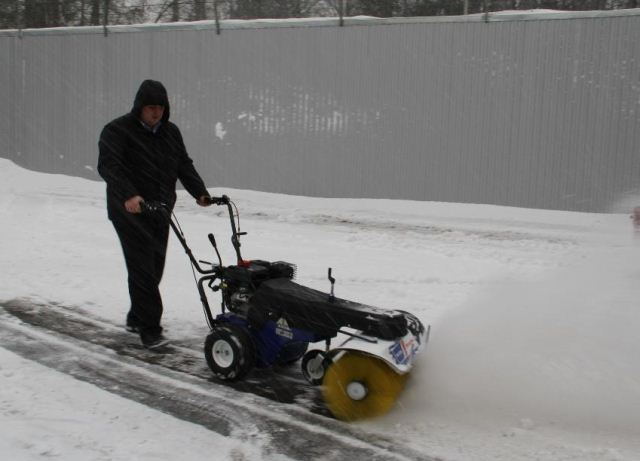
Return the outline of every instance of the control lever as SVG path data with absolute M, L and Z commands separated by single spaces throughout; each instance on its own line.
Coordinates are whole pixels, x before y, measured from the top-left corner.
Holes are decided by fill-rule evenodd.
M 208 237 L 208 238 L 213 247 L 215 251 L 219 262 L 219 266 L 222 267 L 222 261 L 221 256 L 218 250 L 215 238 L 213 234 L 209 232 Z
M 332 268 L 328 268 L 328 278 L 331 284 L 331 288 L 329 300 L 332 302 L 333 302 L 335 298 L 334 293 L 335 278 L 332 277 Z

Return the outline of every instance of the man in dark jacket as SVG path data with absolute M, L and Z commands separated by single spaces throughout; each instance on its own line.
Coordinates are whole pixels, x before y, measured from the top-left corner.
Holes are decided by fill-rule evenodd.
M 128 284 L 131 304 L 126 323 L 129 331 L 138 332 L 144 347 L 157 348 L 167 343 L 162 334 L 161 319 L 163 308 L 159 287 L 164 268 L 169 231 L 168 220 L 152 214 L 142 214 L 141 204 L 146 200 L 164 202 L 171 211 L 176 201 L 176 183 L 178 179 L 201 207 L 211 204 L 211 197 L 186 150 L 179 128 L 169 121 L 170 109 L 166 90 L 160 82 L 146 79 L 137 91 L 132 111 L 112 121 L 105 126 L 100 136 L 98 170 L 106 184 L 107 210 L 121 243 L 128 273 Z

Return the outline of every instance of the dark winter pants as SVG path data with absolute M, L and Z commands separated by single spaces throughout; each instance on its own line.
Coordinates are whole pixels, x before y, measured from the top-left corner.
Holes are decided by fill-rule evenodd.
M 138 326 L 143 333 L 158 334 L 163 330 L 160 325 L 163 308 L 159 287 L 164 268 L 169 230 L 169 225 L 167 221 L 148 215 L 131 214 L 112 221 L 121 243 L 128 273 L 128 285 L 131 303 L 130 310 L 127 317 L 127 323 Z

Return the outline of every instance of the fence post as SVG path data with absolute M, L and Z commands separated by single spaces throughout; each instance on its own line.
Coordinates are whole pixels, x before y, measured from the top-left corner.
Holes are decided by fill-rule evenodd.
M 108 30 L 107 28 L 108 22 L 109 4 L 109 0 L 104 0 L 104 6 L 103 25 L 103 29 L 105 38 L 108 34 Z
M 214 14 L 216 30 L 216 34 L 220 36 L 221 31 L 220 30 L 219 13 L 218 8 L 218 0 L 213 0 Z

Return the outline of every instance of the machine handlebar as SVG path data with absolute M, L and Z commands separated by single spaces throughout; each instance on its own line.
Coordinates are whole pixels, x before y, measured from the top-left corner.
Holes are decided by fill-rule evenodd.
M 228 196 L 224 195 L 220 196 L 222 197 L 218 197 L 210 196 L 205 198 L 205 202 L 209 204 L 216 205 L 226 205 L 230 203 L 230 200 Z
M 145 201 L 140 204 L 142 213 L 149 214 L 158 213 L 166 217 L 171 227 L 199 272 L 204 273 L 208 273 L 211 271 L 204 271 L 200 268 L 187 245 L 186 241 L 179 227 L 172 216 L 171 210 L 167 204 L 159 201 Z M 223 195 L 220 197 L 212 197 L 210 196 L 205 198 L 206 203 L 214 205 L 222 205 L 226 206 L 228 210 L 232 234 L 231 241 L 237 257 L 238 265 L 243 261 L 240 250 L 240 236 L 246 235 L 246 232 L 240 232 L 239 225 L 239 218 L 233 211 L 233 207 L 235 206 L 228 196 Z M 214 239 L 210 241 L 217 251 L 217 247 Z M 238 226 L 235 220 L 238 217 Z
M 169 211 L 167 206 L 164 202 L 156 201 L 143 201 L 140 203 L 141 213 L 147 213 L 160 212 L 165 213 Z
M 140 203 L 141 209 L 143 213 L 160 212 L 165 212 L 169 211 L 168 205 L 166 203 L 159 201 L 144 201 Z M 230 202 L 229 196 L 224 195 L 220 197 L 210 196 L 205 198 L 205 203 L 212 205 L 228 205 Z

